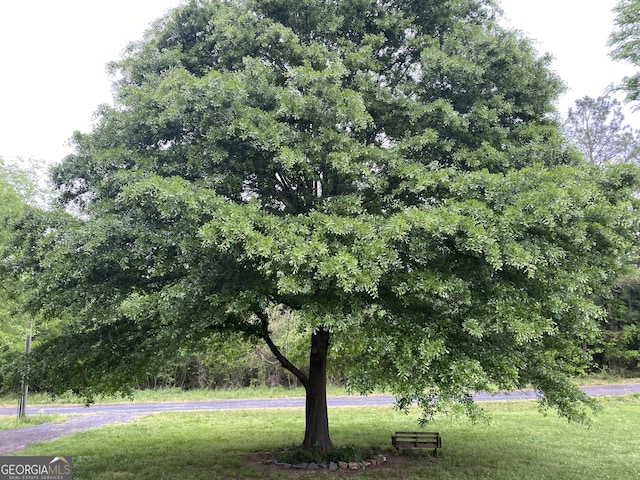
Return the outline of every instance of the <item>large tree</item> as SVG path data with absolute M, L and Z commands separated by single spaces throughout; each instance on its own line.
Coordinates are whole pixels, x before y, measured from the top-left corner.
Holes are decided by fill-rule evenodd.
M 223 1 L 191 1 L 161 19 L 111 67 L 116 77 L 114 106 L 101 106 L 93 132 L 74 135 L 75 151 L 54 172 L 61 203 L 74 209 L 74 215 L 49 222 L 28 215 L 23 221 L 22 268 L 31 272 L 38 294 L 31 305 L 46 316 L 71 315 L 73 320 L 56 340 L 44 343 L 34 354 L 53 388 L 74 388 L 87 392 L 128 387 L 179 347 L 195 347 L 212 332 L 233 331 L 264 340 L 281 364 L 299 378 L 307 392 L 305 448 L 331 449 L 326 402 L 327 353 L 330 347 L 350 358 L 352 387 L 365 393 L 379 387 L 395 392 L 401 407 L 418 400 L 427 416 L 456 401 L 473 412 L 472 391 L 533 385 L 565 415 L 579 419 L 585 399 L 566 377 L 582 352 L 579 342 L 593 330 L 600 312 L 590 296 L 609 282 L 631 240 L 633 168 L 625 164 L 605 170 L 587 165 L 566 146 L 552 113 L 562 83 L 547 69 L 549 58 L 537 54 L 528 40 L 499 26 L 492 1 L 264 0 Z M 278 309 L 294 313 L 311 331 L 308 366 L 293 365 L 270 336 L 270 322 Z
M 613 32 L 609 35 L 609 46 L 612 48 L 611 55 L 613 59 L 627 62 L 636 67 L 640 67 L 640 1 L 636 0 L 619 0 L 614 10 L 615 15 Z M 640 72 L 632 75 L 625 77 L 620 84 L 620 89 L 626 92 L 626 100 L 630 102 L 637 102 L 640 98 Z

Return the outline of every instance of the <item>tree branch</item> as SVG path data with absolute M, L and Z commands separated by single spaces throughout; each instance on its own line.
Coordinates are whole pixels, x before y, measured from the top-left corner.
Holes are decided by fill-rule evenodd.
M 297 377 L 306 389 L 308 386 L 309 380 L 307 376 L 287 359 L 280 351 L 271 338 L 269 333 L 268 326 L 269 324 L 267 315 L 263 312 L 256 312 L 256 316 L 260 319 L 262 328 L 261 331 L 261 337 L 267 344 L 273 354 L 283 367 Z

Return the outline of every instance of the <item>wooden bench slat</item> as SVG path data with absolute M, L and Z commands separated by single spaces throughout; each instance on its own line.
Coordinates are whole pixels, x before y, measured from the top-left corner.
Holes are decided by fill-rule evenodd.
M 442 447 L 440 434 L 437 432 L 397 432 L 392 437 L 392 444 L 398 451 L 401 449 L 434 448 L 434 455 L 437 456 L 437 449 Z

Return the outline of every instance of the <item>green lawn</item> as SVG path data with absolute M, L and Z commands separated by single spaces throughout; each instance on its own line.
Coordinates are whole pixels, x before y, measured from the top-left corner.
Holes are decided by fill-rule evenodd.
M 416 415 L 405 415 L 387 407 L 345 408 L 330 408 L 332 438 L 335 444 L 386 449 L 389 461 L 386 465 L 357 474 L 358 478 L 393 479 L 488 479 L 496 480 L 593 479 L 637 480 L 640 470 L 640 395 L 603 399 L 603 409 L 590 427 L 570 424 L 554 415 L 541 415 L 534 402 L 494 402 L 481 405 L 490 413 L 490 424 L 471 425 L 465 420 L 440 418 L 429 427 L 443 435 L 443 448 L 439 457 L 423 456 L 397 457 L 390 447 L 390 436 L 396 430 L 416 430 Z M 281 409 L 158 414 L 130 423 L 99 428 L 30 447 L 18 454 L 23 455 L 73 455 L 75 480 L 148 479 L 215 479 L 308 478 L 312 479 L 353 477 L 353 473 L 291 472 L 264 463 L 274 452 L 301 442 L 304 424 L 303 409 Z

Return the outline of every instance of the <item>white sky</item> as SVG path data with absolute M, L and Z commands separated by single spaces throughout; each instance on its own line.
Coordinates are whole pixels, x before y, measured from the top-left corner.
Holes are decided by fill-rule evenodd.
M 99 104 L 111 101 L 111 84 L 105 70 L 107 62 L 118 59 L 127 42 L 138 40 L 150 22 L 162 15 L 166 10 L 181 4 L 181 0 L 29 0 L 4 0 L 0 13 L 0 156 L 5 158 L 30 157 L 49 164 L 60 161 L 70 150 L 65 143 L 75 130 L 89 131 L 93 113 Z M 614 25 L 611 10 L 618 0 L 501 0 L 509 24 L 536 40 L 539 51 L 551 53 L 555 58 L 552 68 L 558 72 L 570 89 L 560 102 L 560 112 L 565 113 L 578 97 L 601 95 L 609 84 L 617 82 L 626 74 L 633 72 L 632 68 L 612 63 L 608 57 L 607 38 Z M 627 114 L 627 121 L 640 129 L 640 113 Z

